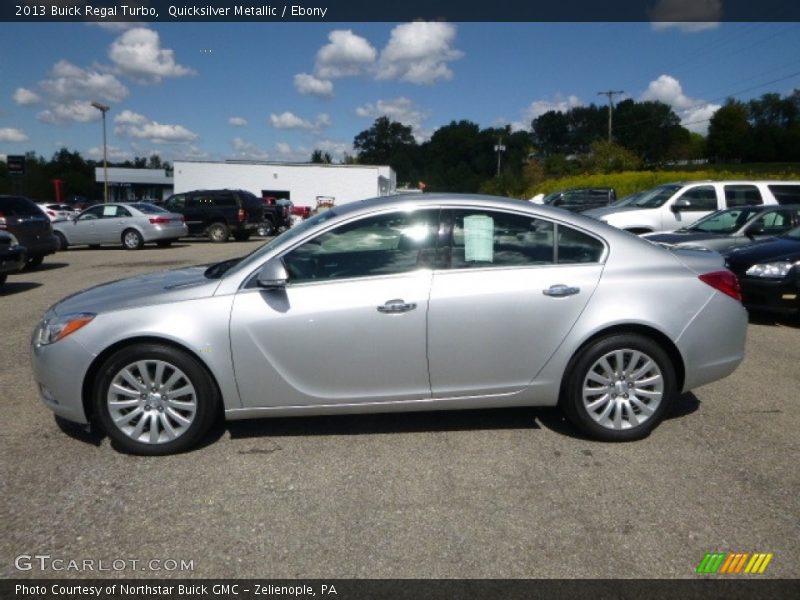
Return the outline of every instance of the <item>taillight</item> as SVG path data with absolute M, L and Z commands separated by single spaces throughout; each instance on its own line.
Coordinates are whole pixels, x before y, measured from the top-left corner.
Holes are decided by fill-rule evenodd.
M 739 282 L 735 274 L 728 270 L 721 270 L 700 275 L 699 279 L 708 285 L 738 301 L 741 302 L 742 298 Z
M 2 213 L 0 213 L 0 228 L 5 229 L 6 227 L 6 218 L 4 214 Z
M 56 215 L 55 211 L 47 210 L 47 214 L 50 216 L 55 217 Z
M 238 212 L 238 218 L 239 222 L 244 222 L 247 218 L 247 214 L 245 209 L 241 208 L 240 208 Z
M 170 223 L 171 219 L 166 217 L 152 217 L 148 219 L 150 223 L 156 225 L 161 225 Z

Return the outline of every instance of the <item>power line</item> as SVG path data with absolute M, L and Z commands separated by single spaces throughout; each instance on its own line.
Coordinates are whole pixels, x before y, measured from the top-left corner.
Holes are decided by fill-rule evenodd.
M 613 101 L 613 95 L 621 95 L 625 93 L 622 91 L 608 90 L 610 91 L 604 91 L 598 92 L 598 95 L 604 95 L 608 97 L 608 142 L 611 143 L 612 141 L 612 123 Z

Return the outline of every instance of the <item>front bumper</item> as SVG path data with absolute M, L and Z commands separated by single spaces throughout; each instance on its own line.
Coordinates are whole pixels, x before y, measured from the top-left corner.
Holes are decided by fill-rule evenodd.
M 90 423 L 83 405 L 83 381 L 95 356 L 88 351 L 71 336 L 52 344 L 39 346 L 34 343 L 38 333 L 38 326 L 31 340 L 31 360 L 35 379 L 41 401 L 57 415 L 67 420 L 82 424 Z
M 745 276 L 739 278 L 743 299 L 743 303 L 747 309 L 785 314 L 800 314 L 800 278 L 796 276 L 779 280 L 772 280 L 764 278 L 754 278 Z
M 27 259 L 26 251 L 25 247 L 17 246 L 4 251 L 0 256 L 0 274 L 13 273 L 20 271 L 25 266 Z

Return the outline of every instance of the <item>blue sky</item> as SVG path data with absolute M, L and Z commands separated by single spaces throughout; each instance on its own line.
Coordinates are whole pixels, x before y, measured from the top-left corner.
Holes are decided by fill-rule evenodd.
M 507 124 L 528 129 L 531 119 L 547 110 L 607 101 L 596 92 L 623 89 L 626 97 L 669 102 L 690 129 L 703 133 L 714 110 L 731 94 L 744 101 L 767 92 L 787 93 L 800 86 L 800 23 L 730 23 L 658 26 L 648 23 L 414 23 L 150 23 L 106 26 L 82 23 L 0 24 L 0 156 L 34 151 L 48 158 L 62 146 L 96 159 L 103 157 L 100 113 L 88 105 L 95 100 L 111 106 L 107 119 L 110 161 L 158 153 L 163 159 L 248 159 L 282 161 L 306 161 L 315 147 L 330 152 L 336 159 L 351 151 L 352 138 L 383 114 L 412 126 L 419 142 L 450 120 L 469 119 L 484 127 Z

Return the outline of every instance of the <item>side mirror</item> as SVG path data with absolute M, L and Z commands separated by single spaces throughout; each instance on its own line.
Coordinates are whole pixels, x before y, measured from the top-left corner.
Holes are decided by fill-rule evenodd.
M 675 201 L 671 207 L 671 210 L 676 213 L 690 208 L 691 204 L 689 200 L 685 198 L 680 198 Z
M 280 258 L 272 258 L 263 265 L 258 274 L 257 279 L 258 286 L 265 289 L 276 289 L 283 288 L 286 284 L 288 280 L 288 274 L 282 261 Z
M 747 237 L 751 238 L 757 235 L 763 234 L 764 230 L 764 225 L 762 221 L 754 223 L 747 228 L 746 233 Z

